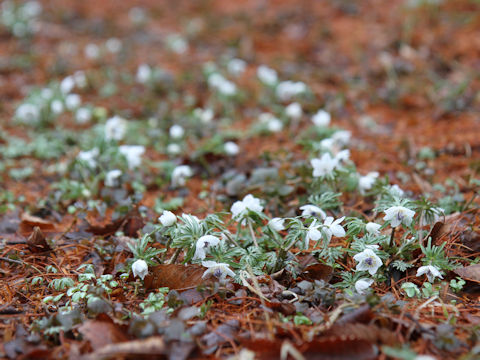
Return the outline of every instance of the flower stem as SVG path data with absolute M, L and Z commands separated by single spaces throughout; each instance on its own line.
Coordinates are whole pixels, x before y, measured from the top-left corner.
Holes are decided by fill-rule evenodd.
M 168 262 L 168 264 L 172 264 L 175 263 L 179 255 L 182 250 L 182 248 L 178 248 L 175 252 L 172 257 Z
M 259 247 L 258 243 L 256 239 L 254 231 L 252 225 L 251 221 L 248 217 L 247 222 L 250 232 L 251 236 L 255 246 L 258 247 Z
M 280 270 L 284 262 L 287 252 L 285 249 L 281 248 L 280 248 L 279 252 L 274 268 L 274 273 Z
M 162 263 L 165 258 L 166 254 L 168 251 L 170 247 L 172 241 L 172 237 L 169 237 L 169 238 L 166 244 L 165 251 L 162 255 L 161 258 Z
M 392 230 L 390 238 L 389 245 L 392 246 L 394 241 L 395 228 L 396 227 L 392 228 Z
M 241 247 L 228 233 L 225 232 L 223 233 L 228 240 L 233 244 L 239 248 L 241 248 Z

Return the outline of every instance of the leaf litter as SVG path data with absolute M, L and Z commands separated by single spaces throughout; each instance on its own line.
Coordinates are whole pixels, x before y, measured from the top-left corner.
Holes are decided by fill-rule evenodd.
M 237 3 L 212 0 L 204 2 L 85 2 L 70 1 L 28 2 L 5 1 L 0 12 L 0 47 L 7 56 L 0 62 L 2 104 L 0 131 L 0 281 L 0 358 L 110 358 L 367 359 L 384 358 L 415 359 L 426 354 L 438 359 L 475 359 L 480 353 L 478 341 L 479 252 L 478 241 L 479 150 L 477 55 L 470 44 L 479 35 L 478 4 L 471 1 L 393 1 L 388 7 L 373 0 L 358 4 L 338 0 L 327 3 L 286 1 Z M 414 230 L 397 214 L 400 226 L 390 228 L 382 213 L 393 205 L 416 208 Z M 370 276 L 352 257 L 368 249 L 383 263 L 382 271 Z M 315 127 L 306 124 L 318 109 L 325 109 L 334 124 Z M 328 152 L 332 163 L 322 163 L 325 178 L 312 177 L 310 159 L 319 160 Z M 131 272 L 133 260 L 146 260 L 147 274 L 141 279 Z M 383 190 L 393 181 L 409 195 L 389 198 Z M 310 203 L 321 211 L 306 216 L 300 207 Z M 115 124 L 107 142 L 103 137 L 111 120 Z M 367 186 L 370 171 L 383 174 Z M 370 234 L 367 222 L 384 223 Z M 217 240 L 195 243 L 199 237 L 211 235 Z M 266 63 L 276 72 L 258 70 Z M 302 94 L 302 83 L 310 88 Z

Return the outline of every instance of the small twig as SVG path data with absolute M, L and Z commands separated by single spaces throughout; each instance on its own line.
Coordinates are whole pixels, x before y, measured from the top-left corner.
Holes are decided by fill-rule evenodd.
M 289 356 L 289 355 L 295 359 L 296 360 L 305 360 L 305 357 L 287 340 L 286 340 L 282 343 L 281 350 L 281 357 L 280 355 L 281 360 L 287 360 Z
M 22 261 L 18 260 L 11 259 L 6 257 L 0 257 L 0 261 L 5 261 L 16 264 L 23 265 L 25 264 Z
M 331 312 L 329 313 L 328 320 L 323 324 L 313 327 L 308 334 L 308 338 L 311 340 L 319 333 L 323 332 L 329 329 L 334 323 L 342 313 L 343 309 L 347 307 L 353 305 L 349 303 L 343 303 Z
M 31 267 L 32 268 L 38 272 L 43 276 L 44 274 L 42 271 L 35 266 L 31 264 L 29 264 L 21 260 L 9 259 L 11 258 L 4 257 L 0 257 L 0 261 L 4 261 L 20 265 L 23 265 L 27 267 Z
M 438 298 L 438 295 L 434 295 L 436 296 L 433 296 L 418 307 L 415 312 L 414 317 L 415 319 L 419 319 L 420 318 L 419 313 L 420 315 L 420 310 L 421 310 L 427 306 L 432 302 Z
M 272 341 L 275 337 L 274 328 L 272 323 L 270 317 L 269 313 L 267 311 L 267 307 L 265 301 L 270 302 L 262 293 L 260 286 L 255 275 L 254 274 L 252 269 L 248 263 L 247 265 L 247 272 L 252 280 L 254 287 L 254 293 L 255 293 L 260 296 L 260 300 L 264 309 L 265 318 L 269 332 L 269 336 Z M 253 287 L 243 278 L 242 277 L 242 281 L 245 286 L 246 284 L 249 289 Z

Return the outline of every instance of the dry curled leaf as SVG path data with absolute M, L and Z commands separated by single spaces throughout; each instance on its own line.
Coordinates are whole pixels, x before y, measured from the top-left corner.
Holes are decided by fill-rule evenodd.
M 28 238 L 27 241 L 27 245 L 30 251 L 34 253 L 40 253 L 50 251 L 51 249 L 49 245 L 46 241 L 46 237 L 38 226 L 35 226 L 32 233 Z

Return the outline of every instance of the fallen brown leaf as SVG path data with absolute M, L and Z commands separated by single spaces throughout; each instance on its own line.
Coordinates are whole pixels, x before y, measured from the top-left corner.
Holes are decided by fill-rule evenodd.
M 166 354 L 167 351 L 163 337 L 154 336 L 143 340 L 136 340 L 118 343 L 107 344 L 83 358 L 93 360 L 113 357 L 117 358 L 121 355 L 161 355 Z
M 376 358 L 377 354 L 376 346 L 369 341 L 358 339 L 353 336 L 335 336 L 318 339 L 295 348 L 303 355 L 304 359 L 327 360 L 349 360 L 353 359 L 358 360 L 366 360 Z M 263 339 L 257 339 L 253 340 L 248 340 L 241 343 L 247 348 L 255 352 L 255 359 L 266 360 L 276 360 L 280 358 L 280 353 L 284 342 L 280 339 L 271 340 Z
M 129 339 L 126 333 L 126 331 L 103 315 L 98 317 L 102 320 L 89 320 L 85 322 L 79 327 L 79 331 L 83 336 L 83 337 L 89 341 L 94 351 L 98 350 L 112 344 L 128 341 Z
M 23 213 L 21 216 L 21 220 L 20 224 L 19 229 L 20 234 L 26 236 L 33 232 L 34 228 L 37 227 L 44 231 L 49 232 L 55 231 L 55 225 L 51 222 L 47 220 L 31 215 L 27 213 Z
M 202 266 L 194 265 L 168 264 L 160 264 L 162 265 L 155 266 L 145 278 L 145 287 L 148 289 L 154 289 L 162 287 L 167 287 L 172 290 L 180 290 L 195 287 L 203 283 L 202 276 L 206 269 Z
M 303 271 L 300 275 L 303 278 L 310 281 L 319 280 L 323 280 L 327 282 L 331 279 L 333 271 L 333 268 L 327 265 L 319 263 L 315 264 L 312 264 L 305 267 Z
M 468 266 L 460 268 L 453 270 L 453 272 L 461 277 L 462 279 L 480 283 L 480 264 L 476 264 L 474 265 Z

